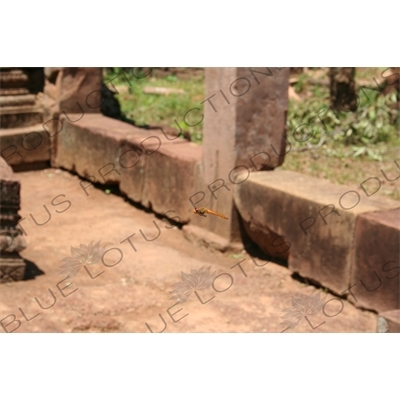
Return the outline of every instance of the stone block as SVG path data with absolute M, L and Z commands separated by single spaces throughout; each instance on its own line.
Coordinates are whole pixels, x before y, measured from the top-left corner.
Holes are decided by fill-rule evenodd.
M 22 105 L 23 106 L 9 106 L 0 108 L 0 125 L 1 129 L 9 129 L 21 127 L 31 127 L 32 125 L 41 124 L 43 119 L 42 111 L 39 107 Z
M 202 150 L 201 146 L 188 142 L 171 145 L 167 145 L 161 146 L 159 150 L 146 158 L 145 183 L 144 197 L 142 202 L 146 207 L 150 207 L 156 212 L 162 214 L 170 210 L 175 210 L 171 215 L 178 215 L 183 223 L 187 223 L 193 216 L 193 209 L 188 199 L 192 195 L 195 185 L 195 168 L 201 161 Z
M 121 166 L 121 178 L 119 187 L 122 193 L 126 195 L 131 200 L 138 203 L 142 203 L 144 196 L 145 184 L 146 158 L 151 155 L 151 151 L 156 149 L 156 148 L 146 151 L 140 143 L 144 140 L 148 138 L 144 135 L 139 137 L 135 135 L 122 141 L 121 148 L 120 164 Z
M 350 295 L 349 300 L 353 302 L 358 306 L 379 312 L 400 308 L 400 207 L 399 209 L 364 214 L 359 216 L 356 223 L 355 236 L 355 261 L 352 269 L 351 278 L 352 290 L 354 297 Z
M 131 134 L 134 129 L 128 124 L 97 114 L 71 114 L 67 116 L 63 115 L 60 116 L 59 132 L 54 134 L 54 147 L 52 165 L 76 172 L 84 178 L 88 178 L 92 181 L 104 184 L 112 184 L 119 183 L 120 179 L 120 175 L 119 158 L 121 154 L 121 140 Z
M 130 198 L 135 201 L 143 201 L 136 191 L 138 179 L 143 173 L 145 164 L 148 157 L 166 145 L 187 142 L 179 137 L 172 141 L 167 139 L 160 129 L 142 129 L 121 121 L 106 117 L 100 114 L 71 114 L 67 116 L 61 115 L 57 124 L 59 132 L 54 131 L 54 147 L 52 165 L 74 171 L 81 176 L 102 184 L 121 184 L 121 189 Z
M 345 186 L 336 185 L 324 180 L 289 171 L 276 170 L 265 172 L 254 172 L 243 183 L 236 185 L 234 195 L 235 204 L 242 218 L 248 234 L 261 248 L 265 247 L 265 232 L 271 232 L 281 238 L 270 244 L 280 252 L 289 252 L 289 269 L 340 294 L 347 289 L 351 281 L 351 273 L 354 262 L 355 231 L 357 216 L 366 213 L 398 208 L 399 203 L 376 195 L 367 197 L 362 190 L 354 191 Z
M 50 161 L 50 140 L 49 135 L 42 125 L 38 124 L 30 127 L 7 129 L 0 129 L 0 154 L 7 162 L 10 166 L 19 166 L 34 163 L 44 163 Z
M 176 136 L 177 132 L 169 128 L 143 129 L 133 127 L 132 133 L 122 140 L 122 145 L 120 161 L 121 171 L 120 190 L 130 199 L 136 202 L 140 203 L 146 207 L 150 207 L 149 192 L 148 190 L 150 186 L 148 175 L 154 176 L 153 170 L 161 167 L 163 175 L 169 169 L 163 169 L 163 166 L 157 164 L 154 160 L 160 161 L 160 157 L 165 161 L 165 149 L 173 145 L 190 144 L 185 140 Z M 161 191 L 156 190 L 152 196 L 157 198 L 157 192 L 161 196 Z M 164 156 L 158 156 L 158 152 L 163 152 Z

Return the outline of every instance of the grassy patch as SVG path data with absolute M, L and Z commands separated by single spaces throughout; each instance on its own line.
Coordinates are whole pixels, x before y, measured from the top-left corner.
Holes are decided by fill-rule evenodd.
M 301 101 L 290 101 L 287 119 L 288 134 L 291 150 L 286 156 L 282 169 L 291 170 L 326 179 L 334 183 L 357 186 L 370 177 L 380 177 L 383 183 L 379 193 L 400 201 L 400 179 L 390 182 L 385 180 L 380 171 L 382 170 L 391 178 L 399 177 L 400 169 L 394 162 L 400 163 L 400 123 L 399 112 L 393 107 L 397 100 L 395 94 L 384 96 L 379 94 L 374 79 L 379 79 L 384 68 L 364 68 L 357 71 L 356 76 L 362 80 L 358 90 L 358 109 L 354 112 L 337 112 L 329 109 L 329 87 L 325 84 L 309 84 L 310 81 L 318 82 L 319 77 L 313 77 L 314 71 L 309 71 L 300 75 L 294 85 L 294 89 L 301 97 Z M 325 70 L 325 81 L 328 74 Z
M 203 123 L 201 122 L 195 125 L 201 118 L 203 111 L 203 106 L 201 103 L 204 99 L 204 76 L 197 74 L 189 78 L 179 78 L 173 74 L 162 78 L 154 77 L 151 73 L 146 77 L 138 79 L 127 72 L 123 74 L 117 70 L 108 73 L 104 80 L 106 82 L 114 79 L 112 82 L 120 93 L 116 96 L 120 103 L 122 111 L 126 118 L 134 121 L 136 125 L 163 125 L 172 127 L 180 130 L 180 128 L 189 135 L 192 141 L 201 143 L 202 137 Z M 144 94 L 145 87 L 151 87 L 181 89 L 184 93 L 163 95 L 159 94 Z M 194 108 L 200 109 L 192 111 L 186 115 L 187 112 Z M 119 90 L 120 86 L 126 87 L 126 90 Z
M 350 155 L 355 157 L 365 155 L 372 160 L 382 161 L 383 157 L 382 149 L 386 149 L 379 144 L 390 143 L 396 145 L 400 144 L 398 131 L 399 125 L 398 111 L 393 108 L 396 98 L 395 94 L 383 96 L 374 91 L 367 94 L 365 90 L 359 89 L 359 106 L 355 112 L 336 112 L 329 109 L 329 102 L 318 97 L 310 97 L 302 101 L 290 102 L 287 121 L 289 139 L 296 149 L 305 149 L 328 144 L 336 150 L 326 154 L 333 156 Z M 338 149 L 343 148 L 339 145 L 344 145 L 344 154 L 338 153 Z M 364 103 L 363 96 L 367 96 Z

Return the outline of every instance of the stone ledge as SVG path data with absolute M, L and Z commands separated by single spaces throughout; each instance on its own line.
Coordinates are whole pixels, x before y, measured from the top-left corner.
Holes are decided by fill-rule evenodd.
M 123 159 L 127 166 L 132 165 L 132 167 L 122 169 L 120 188 L 130 199 L 140 203 L 146 207 L 150 207 L 156 212 L 162 214 L 171 210 L 180 217 L 180 223 L 188 223 L 192 214 L 189 198 L 193 193 L 195 182 L 195 165 L 201 162 L 201 146 L 188 142 L 179 142 L 174 145 L 161 146 L 156 152 L 146 155 L 138 146 L 127 139 L 124 147 L 126 154 Z
M 119 158 L 121 154 L 121 140 L 130 134 L 136 133 L 129 125 L 98 114 L 69 114 L 68 116 L 62 115 L 59 118 L 61 124 L 59 128 L 59 132 L 53 132 L 54 142 L 52 165 L 57 167 L 61 167 L 75 172 L 81 176 L 94 182 L 98 182 L 102 184 L 112 184 L 119 183 L 120 179 L 120 175 Z
M 42 123 L 43 117 L 43 111 L 40 107 L 34 106 L 18 106 L 16 107 L 11 106 L 7 107 L 0 107 L 0 126 L 4 129 L 9 129 L 21 127 L 30 127 L 34 125 Z
M 118 120 L 107 117 L 100 114 L 94 113 L 90 114 L 78 114 L 60 115 L 58 127 L 59 132 L 53 131 L 54 140 L 52 165 L 74 171 L 80 175 L 93 181 L 104 184 L 119 183 L 121 178 L 120 156 L 125 152 L 124 144 L 128 141 L 141 151 L 151 152 L 164 145 L 186 142 L 184 139 L 178 138 L 172 141 L 167 140 L 160 129 L 143 129 Z
M 41 124 L 26 127 L 5 129 L 0 129 L 1 156 L 6 160 L 8 164 L 14 167 L 33 163 L 46 162 L 50 162 L 50 137 Z
M 130 199 L 152 209 L 156 212 L 162 214 L 171 210 L 180 217 L 182 223 L 188 222 L 191 211 L 190 207 L 189 198 L 194 189 L 195 171 L 196 166 L 201 160 L 201 147 L 182 138 L 176 136 L 177 132 L 166 127 L 163 134 L 160 128 L 144 129 L 98 114 L 71 114 L 60 116 L 59 133 L 53 132 L 54 137 L 53 166 L 61 167 L 70 170 L 91 181 L 103 184 L 118 184 L 121 191 Z
M 367 213 L 400 208 L 400 203 L 377 195 L 367 197 L 360 188 L 358 195 L 345 186 L 335 185 L 325 180 L 315 178 L 289 171 L 276 170 L 274 171 L 252 173 L 248 179 L 235 187 L 234 200 L 237 208 L 243 220 L 245 229 L 253 241 L 262 249 L 273 247 L 274 243 L 266 243 L 265 231 L 271 232 L 270 237 L 282 237 L 282 241 L 277 241 L 274 246 L 281 252 L 289 254 L 289 269 L 328 288 L 339 295 L 347 290 L 352 280 L 352 268 L 355 258 L 355 240 L 356 222 L 359 215 Z M 284 242 L 290 242 L 284 246 Z M 357 205 L 354 199 L 358 200 Z

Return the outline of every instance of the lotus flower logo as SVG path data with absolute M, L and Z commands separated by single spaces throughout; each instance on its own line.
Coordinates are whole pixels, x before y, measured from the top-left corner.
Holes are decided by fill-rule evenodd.
M 173 295 L 170 299 L 178 300 L 178 302 L 182 303 L 187 301 L 191 294 L 198 290 L 203 290 L 209 288 L 212 284 L 215 278 L 216 272 L 210 274 L 210 265 L 206 270 L 204 266 L 197 270 L 191 269 L 189 275 L 181 271 L 181 282 L 177 283 L 172 286 L 174 289 L 172 292 Z
M 105 251 L 105 246 L 100 247 L 100 241 L 95 244 L 94 245 L 92 240 L 89 245 L 80 244 L 80 247 L 71 247 L 71 253 L 72 257 L 67 257 L 62 260 L 65 263 L 58 268 L 64 269 L 59 274 L 68 274 L 68 277 L 72 278 L 76 275 L 82 267 L 100 262 L 103 255 Z
M 293 307 L 290 307 L 283 310 L 286 314 L 281 317 L 279 317 L 285 320 L 279 325 L 286 325 L 285 330 L 292 328 L 298 325 L 300 321 L 310 315 L 314 315 L 321 311 L 325 303 L 324 301 L 326 296 L 326 294 L 321 300 L 319 291 L 318 293 L 307 295 L 301 295 L 298 298 L 292 297 L 292 303 Z

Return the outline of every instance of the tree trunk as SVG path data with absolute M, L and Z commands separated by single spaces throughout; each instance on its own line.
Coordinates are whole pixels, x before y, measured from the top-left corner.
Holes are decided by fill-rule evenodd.
M 357 108 L 357 96 L 355 80 L 354 81 L 355 73 L 355 68 L 351 67 L 347 67 L 341 68 L 331 67 L 329 71 L 330 83 L 330 105 L 331 109 L 339 111 L 355 111 Z

